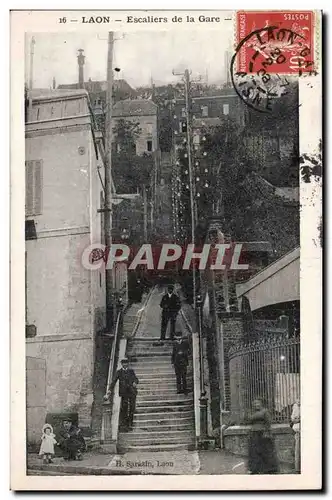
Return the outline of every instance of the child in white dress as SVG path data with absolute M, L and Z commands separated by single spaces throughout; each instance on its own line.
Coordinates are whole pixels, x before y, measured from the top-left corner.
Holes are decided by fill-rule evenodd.
M 46 463 L 52 463 L 51 459 L 54 454 L 54 445 L 58 443 L 57 442 L 54 435 L 52 426 L 49 424 L 45 424 L 42 430 L 41 445 L 40 449 L 39 454 L 43 456 L 43 462 Z

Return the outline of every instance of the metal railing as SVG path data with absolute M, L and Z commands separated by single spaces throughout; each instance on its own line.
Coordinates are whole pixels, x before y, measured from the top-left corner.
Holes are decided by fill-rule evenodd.
M 120 339 L 122 334 L 123 318 L 123 305 L 119 303 L 118 307 L 117 318 L 115 326 L 114 338 L 113 340 L 109 364 L 108 375 L 107 379 L 106 392 L 107 392 L 111 384 L 114 377 L 118 362 L 118 348 Z M 113 392 L 104 403 L 103 406 L 102 420 L 101 433 L 101 442 L 108 442 L 111 438 L 110 429 L 111 431 L 111 420 L 112 416 L 111 411 L 113 404 Z
M 229 352 L 230 394 L 230 406 L 233 423 L 244 423 L 246 413 L 252 409 L 253 401 L 258 398 L 262 400 L 266 408 L 270 411 L 273 422 L 278 423 L 289 422 L 293 405 L 300 397 L 300 338 L 287 338 L 283 336 L 272 336 L 259 341 L 232 346 Z

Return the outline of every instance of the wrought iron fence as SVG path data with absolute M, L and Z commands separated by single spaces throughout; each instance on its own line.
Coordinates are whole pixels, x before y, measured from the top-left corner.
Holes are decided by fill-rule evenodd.
M 239 423 L 244 422 L 246 413 L 252 409 L 253 401 L 258 398 L 263 400 L 264 404 L 270 411 L 273 422 L 289 422 L 293 405 L 300 397 L 300 338 L 286 338 L 282 336 L 276 337 L 274 336 L 260 341 L 232 346 L 229 352 L 230 390 L 230 407 L 233 423 Z

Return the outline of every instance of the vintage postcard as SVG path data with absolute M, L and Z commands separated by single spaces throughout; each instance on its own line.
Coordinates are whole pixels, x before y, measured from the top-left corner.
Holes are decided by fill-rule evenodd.
M 321 318 L 322 210 L 322 12 L 313 10 L 217 11 L 35 11 L 11 11 L 11 409 L 11 487 L 15 490 L 263 490 L 321 489 L 322 479 L 322 322 Z

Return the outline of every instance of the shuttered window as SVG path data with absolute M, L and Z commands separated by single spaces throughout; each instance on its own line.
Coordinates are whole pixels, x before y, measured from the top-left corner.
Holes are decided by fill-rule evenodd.
M 26 174 L 26 216 L 36 215 L 40 215 L 42 212 L 42 166 L 43 168 L 42 160 L 34 160 L 25 162 Z

